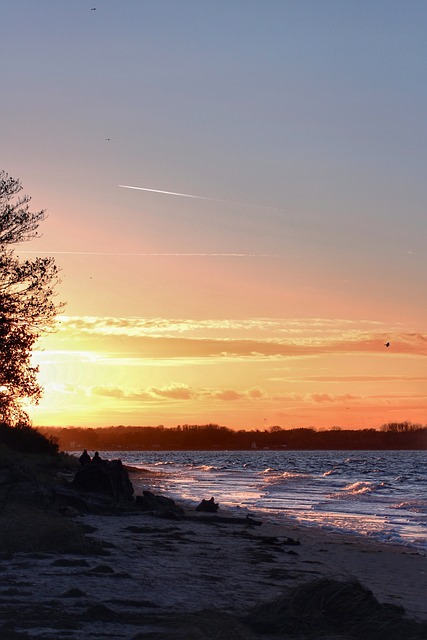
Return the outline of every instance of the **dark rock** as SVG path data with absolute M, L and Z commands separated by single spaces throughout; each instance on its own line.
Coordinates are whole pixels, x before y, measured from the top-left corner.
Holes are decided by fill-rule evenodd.
M 79 513 L 94 512 L 102 512 L 111 509 L 113 499 L 111 496 L 99 493 L 84 492 L 65 486 L 56 486 L 54 489 L 54 500 L 57 507 L 63 515 L 74 515 L 73 509 Z
M 108 466 L 107 467 L 111 475 L 114 488 L 117 496 L 121 499 L 128 501 L 133 500 L 134 490 L 127 471 L 124 467 L 120 459 L 109 461 Z
M 85 465 L 77 471 L 71 484 L 74 489 L 81 492 L 87 492 L 105 495 L 111 497 L 115 502 L 132 501 L 134 490 L 128 474 L 120 460 L 107 461 L 101 460 L 101 461 Z
M 74 489 L 78 491 L 85 492 L 100 493 L 111 496 L 114 496 L 114 489 L 111 477 L 106 467 L 97 464 L 95 465 L 86 465 L 76 472 L 75 476 L 71 484 Z
M 218 511 L 219 507 L 219 503 L 215 503 L 213 496 L 209 500 L 203 499 L 200 504 L 196 507 L 196 511 L 209 512 L 214 512 Z
M 143 491 L 143 495 L 136 496 L 136 504 L 140 510 L 154 512 L 158 515 L 162 515 L 167 518 L 176 518 L 184 515 L 184 510 L 176 504 L 173 499 L 163 496 L 156 495 L 149 491 Z

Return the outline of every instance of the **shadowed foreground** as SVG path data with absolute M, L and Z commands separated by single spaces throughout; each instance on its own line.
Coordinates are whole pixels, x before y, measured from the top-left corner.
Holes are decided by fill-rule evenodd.
M 275 600 L 255 607 L 242 616 L 215 609 L 181 613 L 155 614 L 156 604 L 146 601 L 111 599 L 105 604 L 88 600 L 85 593 L 77 588 L 62 594 L 58 601 L 52 600 L 44 605 L 27 603 L 23 608 L 18 595 L 24 595 L 25 587 L 2 590 L 0 597 L 1 640 L 11 640 L 65 638 L 128 638 L 136 640 L 255 640 L 280 638 L 284 640 L 424 640 L 427 636 L 427 623 L 418 622 L 405 618 L 403 610 L 391 605 L 381 605 L 366 588 L 356 582 L 343 582 L 327 579 L 320 579 L 290 590 Z M 70 603 L 80 600 L 84 605 L 76 616 L 76 608 L 71 604 L 66 607 L 60 602 L 67 598 Z M 97 571 L 102 573 L 102 567 L 98 566 Z
M 408 551 L 293 526 L 271 525 L 244 518 L 203 514 L 172 507 L 167 498 L 159 500 L 159 510 L 153 493 L 139 501 L 96 512 L 84 512 L 52 502 L 51 484 L 61 478 L 63 495 L 70 497 L 69 487 L 76 468 L 57 468 L 51 461 L 30 469 L 27 460 L 12 461 L 3 459 L 3 477 L 0 513 L 0 639 L 5 640 L 270 640 L 426 640 L 427 624 L 424 599 L 426 558 Z M 150 484 L 148 476 L 132 479 L 140 489 Z

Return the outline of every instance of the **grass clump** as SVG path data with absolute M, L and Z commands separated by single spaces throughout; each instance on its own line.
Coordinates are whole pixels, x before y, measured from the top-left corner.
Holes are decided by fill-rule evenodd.
M 46 436 L 36 429 L 27 424 L 23 424 L 12 427 L 5 423 L 0 423 L 0 443 L 13 450 L 25 453 L 54 455 L 58 453 L 59 447 L 57 439 L 51 436 Z
M 248 625 L 257 632 L 268 633 L 283 638 L 306 640 L 427 640 L 427 623 L 406 619 L 404 610 L 394 605 L 380 604 L 370 590 L 355 581 L 340 581 L 324 578 L 294 588 L 278 599 L 255 607 L 245 620 Z

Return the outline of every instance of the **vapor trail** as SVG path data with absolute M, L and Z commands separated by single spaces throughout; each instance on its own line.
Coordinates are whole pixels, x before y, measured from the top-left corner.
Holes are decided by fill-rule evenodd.
M 283 209 L 264 205 L 245 203 L 245 202 L 226 200 L 206 197 L 197 195 L 181 193 L 177 192 L 171 192 L 163 190 L 158 190 L 154 189 L 135 186 L 125 185 L 117 185 L 121 188 L 131 189 L 138 190 L 166 195 L 195 199 L 233 205 L 238 205 L 246 207 L 267 209 L 275 211 L 283 211 Z
M 205 200 L 212 201 L 220 202 L 224 202 L 224 201 L 212 198 L 204 197 L 195 195 L 166 191 L 140 187 L 135 186 L 123 185 L 119 185 L 119 187 L 124 188 L 144 191 L 162 194 L 189 198 Z

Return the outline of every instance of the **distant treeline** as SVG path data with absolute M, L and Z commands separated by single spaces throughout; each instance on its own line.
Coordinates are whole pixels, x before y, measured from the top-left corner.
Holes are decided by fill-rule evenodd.
M 417 450 L 427 450 L 427 426 L 408 422 L 384 424 L 380 429 L 362 429 L 352 430 L 335 427 L 329 430 L 318 430 L 314 428 L 300 428 L 286 429 L 279 426 L 274 426 L 264 430 L 235 430 L 214 424 L 200 425 L 179 425 L 173 428 L 141 426 L 115 426 L 99 428 L 67 427 L 39 427 L 39 431 L 56 438 L 62 451 L 79 450 L 84 448 L 95 451 L 121 450 L 236 450 L 259 449 L 316 450 L 382 450 L 386 449 Z

